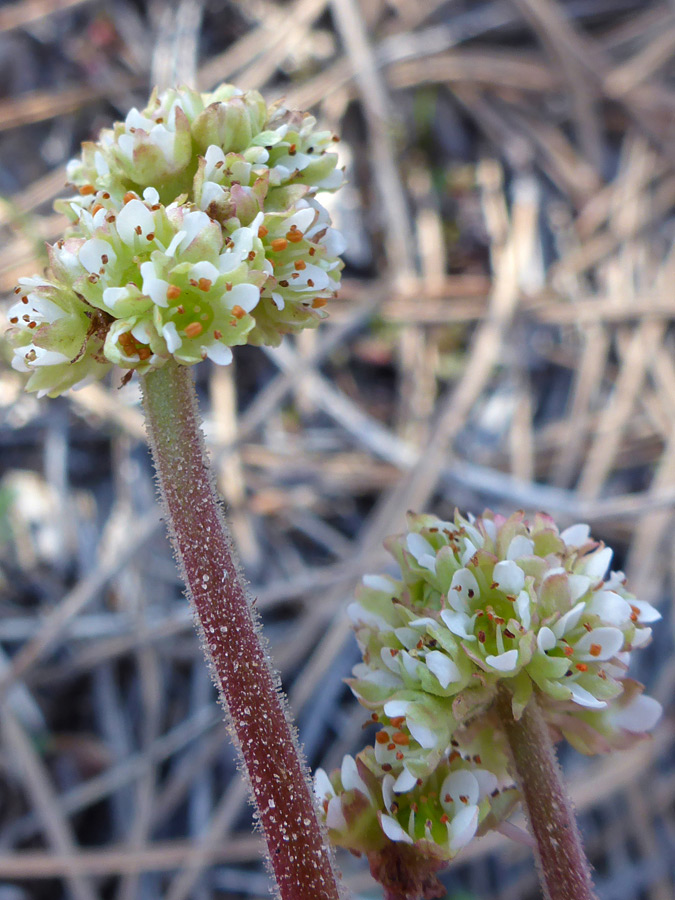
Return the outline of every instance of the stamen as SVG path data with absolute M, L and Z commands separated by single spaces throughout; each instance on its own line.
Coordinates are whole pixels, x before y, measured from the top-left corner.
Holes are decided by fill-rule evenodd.
M 269 233 L 267 228 L 266 227 L 261 225 L 258 230 L 258 236 L 261 240 Z
M 170 285 L 167 289 L 167 293 L 166 295 L 168 300 L 174 300 L 178 298 L 181 293 L 181 289 L 174 285 Z
M 197 322 L 192 322 L 185 327 L 184 332 L 187 337 L 192 339 L 197 337 L 203 332 L 203 327 L 201 323 Z
M 601 645 L 596 643 L 592 643 L 589 649 L 589 653 L 594 657 L 599 656 L 602 651 Z
M 204 277 L 200 277 L 198 281 L 198 286 L 201 291 L 207 292 L 211 289 L 212 283 L 210 279 Z
M 272 240 L 270 245 L 272 250 L 276 252 L 280 252 L 286 249 L 288 241 L 284 238 L 278 238 L 273 240 Z
M 246 315 L 246 311 L 239 305 L 235 305 L 232 309 L 232 314 L 238 319 L 242 319 Z

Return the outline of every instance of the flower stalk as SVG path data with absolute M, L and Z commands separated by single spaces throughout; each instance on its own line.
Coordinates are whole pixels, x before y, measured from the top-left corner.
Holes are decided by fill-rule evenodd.
M 233 736 L 240 750 L 269 851 L 268 857 L 282 900 L 338 900 L 340 893 L 332 859 L 314 804 L 306 766 L 286 714 L 278 676 L 271 667 L 255 612 L 247 596 L 206 460 L 195 391 L 188 369 L 171 362 L 141 378 L 149 440 L 170 536 L 202 637 L 203 648 L 232 724 Z
M 538 705 L 536 692 L 532 697 L 517 721 L 513 714 L 513 699 L 510 691 L 503 684 L 499 690 L 497 704 L 500 720 L 508 741 L 516 776 L 532 833 L 535 839 L 535 851 L 546 900 L 596 900 L 589 865 L 584 852 L 572 805 L 566 791 L 547 724 Z

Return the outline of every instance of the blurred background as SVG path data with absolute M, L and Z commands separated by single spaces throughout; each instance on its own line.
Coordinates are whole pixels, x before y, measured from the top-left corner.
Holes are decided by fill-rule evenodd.
M 191 77 L 205 90 L 227 80 L 309 110 L 343 137 L 339 152 L 350 183 L 327 204 L 348 242 L 343 290 L 324 325 L 272 351 L 240 347 L 228 369 L 195 369 L 213 461 L 236 541 L 311 764 L 330 770 L 374 737 L 343 681 L 359 656 L 343 611 L 361 574 L 390 566 L 381 540 L 404 527 L 405 511 L 547 510 L 564 526 L 583 520 L 616 550 L 614 568 L 625 568 L 635 593 L 660 607 L 665 620 L 633 672 L 667 708 L 653 739 L 605 760 L 562 753 L 602 900 L 670 900 L 675 892 L 675 827 L 673 595 L 675 514 L 675 92 L 675 4 L 670 0 L 189 0 L 180 3 L 80 0 L 17 0 L 0 5 L 0 288 L 9 296 L 17 278 L 45 267 L 44 242 L 58 239 L 64 223 L 50 206 L 65 182 L 64 166 L 82 141 L 146 100 L 152 83 Z M 269 896 L 247 800 L 160 520 L 135 381 L 120 390 L 120 376 L 50 402 L 24 394 L 3 339 L 0 394 L 0 900 L 229 900 Z M 444 878 L 452 900 L 528 900 L 539 896 L 530 853 L 496 835 L 473 843 Z M 341 855 L 344 878 L 359 898 L 380 898 L 362 860 Z

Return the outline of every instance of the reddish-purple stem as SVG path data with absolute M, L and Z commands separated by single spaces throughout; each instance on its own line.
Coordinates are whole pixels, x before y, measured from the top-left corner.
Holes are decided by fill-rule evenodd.
M 142 378 L 149 439 L 170 535 L 203 638 L 203 647 L 233 726 L 269 851 L 269 860 L 282 900 L 339 900 L 339 884 L 324 833 L 317 816 L 307 769 L 285 709 L 278 677 L 270 665 L 256 615 L 250 604 L 233 552 L 206 459 L 195 392 L 189 370 L 172 362 Z
M 534 694 L 519 720 L 515 720 L 512 711 L 512 697 L 507 688 L 501 688 L 497 705 L 503 727 L 507 736 L 518 782 L 532 833 L 536 843 L 535 851 L 544 894 L 547 900 L 595 900 L 590 869 L 582 844 L 573 809 L 564 785 L 561 771 L 547 725 Z

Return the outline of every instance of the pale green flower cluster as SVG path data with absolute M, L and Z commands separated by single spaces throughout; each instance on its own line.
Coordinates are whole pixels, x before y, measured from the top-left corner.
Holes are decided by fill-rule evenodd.
M 67 237 L 50 248 L 50 267 L 45 277 L 20 279 L 17 301 L 9 311 L 16 369 L 31 373 L 27 389 L 53 396 L 90 379 L 102 377 L 113 364 L 143 373 L 163 365 L 170 357 L 187 366 L 207 358 L 222 365 L 232 361 L 231 347 L 245 343 L 278 344 L 284 334 L 317 324 L 339 286 L 344 242 L 315 196 L 321 190 L 336 190 L 342 182 L 330 132 L 316 130 L 316 121 L 309 115 L 266 104 L 258 92 L 242 92 L 226 84 L 210 95 L 183 89 L 153 95 L 146 110 L 132 109 L 125 120 L 102 132 L 98 141 L 83 144 L 82 157 L 69 163 L 68 176 L 78 194 L 56 204 L 73 223 Z
M 412 843 L 428 857 L 450 859 L 482 828 L 495 825 L 511 810 L 509 764 L 495 704 L 498 688 L 505 685 L 511 694 L 514 717 L 518 718 L 534 694 L 553 732 L 587 754 L 626 746 L 654 726 L 662 707 L 626 675 L 631 652 L 649 643 L 652 623 L 661 618 L 658 610 L 626 591 L 623 573 L 608 571 L 613 551 L 591 539 L 587 525 L 575 525 L 560 532 L 551 518 L 540 513 L 529 523 L 521 512 L 506 519 L 488 512 L 476 520 L 457 515 L 451 523 L 429 515 L 410 515 L 407 534 L 388 540 L 387 547 L 400 566 L 401 576 L 367 575 L 349 612 L 363 656 L 349 685 L 380 727 L 374 746 L 356 757 L 367 792 L 355 782 L 353 761 L 329 782 L 320 774 L 316 788 L 325 805 L 328 828 L 336 843 L 369 853 L 384 840 Z M 358 803 L 354 802 L 353 791 L 362 792 Z

